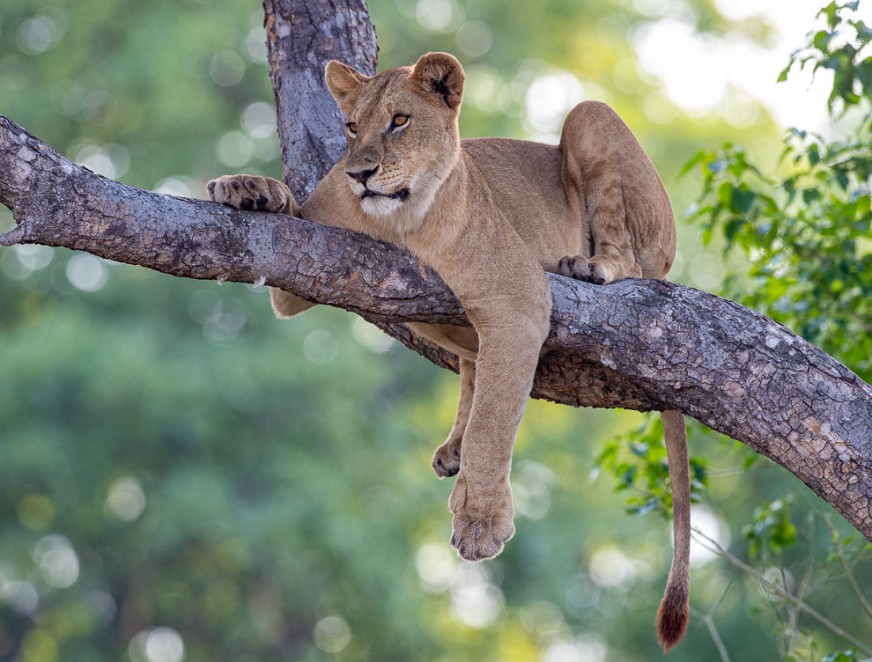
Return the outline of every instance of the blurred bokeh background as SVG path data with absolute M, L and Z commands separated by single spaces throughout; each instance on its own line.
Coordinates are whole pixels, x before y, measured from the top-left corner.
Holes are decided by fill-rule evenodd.
M 451 428 L 458 382 L 349 313 L 321 307 L 289 323 L 273 320 L 265 289 L 182 280 L 60 249 L 24 245 L 0 250 L 0 659 L 45 662 L 270 660 L 559 662 L 660 659 L 652 625 L 671 557 L 670 524 L 634 485 L 638 467 L 614 459 L 623 451 L 649 461 L 658 434 L 635 412 L 578 410 L 532 401 L 518 435 L 513 478 L 518 533 L 499 560 L 476 565 L 460 561 L 449 547 L 451 480 L 437 481 L 429 466 L 431 452 Z M 502 135 L 555 142 L 565 112 L 582 99 L 606 100 L 624 117 L 658 166 L 673 201 L 682 236 L 672 279 L 719 293 L 729 273 L 746 271 L 748 260 L 716 236 L 704 245 L 702 223 L 682 220 L 705 186 L 699 172 L 678 176 L 694 153 L 729 142 L 746 145 L 748 157 L 774 168 L 788 125 L 833 134 L 826 106 L 827 82 L 800 75 L 775 84 L 792 51 L 803 45 L 823 2 L 808 0 L 551 0 L 525 5 L 497 0 L 373 0 L 369 6 L 380 41 L 380 68 L 409 64 L 427 50 L 457 53 L 468 71 L 461 126 L 464 136 Z M 171 194 L 201 197 L 208 178 L 239 171 L 279 176 L 281 171 L 259 3 L 249 0 L 4 0 L 0 8 L 0 110 L 78 163 L 124 183 Z M 694 427 L 691 444 L 707 486 L 694 513 L 694 524 L 753 571 L 698 545 L 694 554 L 691 628 L 669 660 L 818 660 L 850 644 L 764 587 L 763 577 L 797 592 L 827 618 L 869 645 L 872 620 L 855 587 L 872 582 L 866 550 L 840 518 L 790 475 L 729 441 Z M 2 209 L 0 231 L 12 226 L 11 214 Z

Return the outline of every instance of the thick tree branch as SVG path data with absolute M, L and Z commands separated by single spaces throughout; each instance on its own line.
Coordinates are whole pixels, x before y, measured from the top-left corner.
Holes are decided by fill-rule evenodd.
M 697 290 L 659 281 L 629 280 L 607 286 L 596 286 L 549 275 L 555 302 L 551 332 L 536 380 L 534 396 L 576 406 L 623 407 L 644 410 L 675 408 L 744 443 L 790 470 L 844 515 L 865 536 L 872 540 L 872 389 L 844 366 L 777 323 L 737 304 Z M 318 302 L 358 312 L 368 319 L 388 323 L 415 321 L 452 324 L 467 324 L 458 302 L 438 276 L 398 248 L 362 236 L 284 216 L 236 211 L 208 202 L 158 195 L 113 182 L 75 165 L 11 121 L 0 116 L 0 202 L 11 208 L 18 227 L 0 238 L 0 244 L 33 243 L 67 247 L 184 277 L 270 284 Z

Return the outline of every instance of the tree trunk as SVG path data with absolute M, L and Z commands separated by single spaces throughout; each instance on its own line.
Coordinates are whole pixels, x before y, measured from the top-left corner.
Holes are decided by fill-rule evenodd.
M 744 307 L 698 290 L 658 281 L 628 280 L 602 287 L 549 275 L 554 301 L 551 332 L 536 377 L 533 396 L 573 406 L 622 407 L 640 410 L 677 409 L 742 442 L 790 470 L 833 506 L 868 539 L 872 540 L 872 389 L 844 366 L 777 323 Z M 0 116 L 0 201 L 12 210 L 18 226 L 0 238 L 0 244 L 33 243 L 67 247 L 185 277 L 269 284 L 311 300 L 359 313 L 441 366 L 456 369 L 456 358 L 412 335 L 402 321 L 468 324 L 460 305 L 438 276 L 400 249 L 363 236 L 279 215 L 236 211 L 212 203 L 159 195 L 113 182 L 73 164 L 10 120 Z M 360 1 L 311 4 L 285 0 L 265 0 L 270 69 L 274 82 L 287 181 L 302 199 L 341 152 L 342 119 L 316 75 L 330 58 L 342 59 L 369 73 L 374 69 L 375 37 Z
M 328 61 L 338 59 L 368 75 L 375 74 L 378 50 L 375 32 L 363 0 L 345 0 L 312 2 L 305 0 L 263 0 L 267 41 L 269 70 L 277 103 L 278 130 L 282 147 L 284 179 L 300 203 L 304 200 L 337 160 L 346 147 L 343 117 L 324 83 L 324 70 Z

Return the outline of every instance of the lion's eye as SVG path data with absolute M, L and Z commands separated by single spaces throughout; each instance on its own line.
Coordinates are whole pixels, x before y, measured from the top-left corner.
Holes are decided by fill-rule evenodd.
M 398 128 L 407 125 L 410 119 L 409 115 L 396 114 L 392 119 L 391 128 Z
M 358 129 L 358 122 L 346 122 L 346 128 L 349 134 L 353 136 L 357 135 Z

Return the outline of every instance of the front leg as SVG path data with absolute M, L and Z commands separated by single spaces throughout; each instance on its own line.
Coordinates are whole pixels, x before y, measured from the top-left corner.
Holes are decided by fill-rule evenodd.
M 512 495 L 509 479 L 514 438 L 531 389 L 541 347 L 548 332 L 549 315 L 543 314 L 540 319 L 513 320 L 513 324 L 496 327 L 478 326 L 480 341 L 471 411 L 463 437 L 463 447 L 458 478 L 449 501 L 449 507 L 453 514 L 452 544 L 464 559 L 481 560 L 496 556 L 514 533 Z

